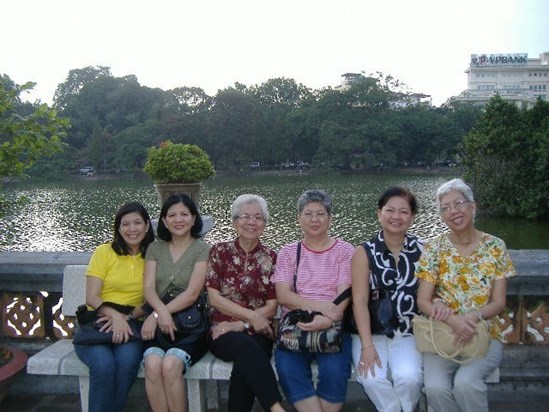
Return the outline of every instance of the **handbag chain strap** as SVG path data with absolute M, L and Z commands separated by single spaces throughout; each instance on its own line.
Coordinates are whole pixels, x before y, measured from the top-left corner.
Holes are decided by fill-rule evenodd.
M 297 295 L 297 276 L 300 259 L 301 253 L 301 242 L 300 240 L 297 246 L 296 259 L 296 266 L 293 278 L 294 291 Z M 350 286 L 349 288 L 345 290 L 340 294 L 337 296 L 333 302 L 336 306 L 337 305 L 347 298 L 351 297 L 352 293 L 352 290 Z

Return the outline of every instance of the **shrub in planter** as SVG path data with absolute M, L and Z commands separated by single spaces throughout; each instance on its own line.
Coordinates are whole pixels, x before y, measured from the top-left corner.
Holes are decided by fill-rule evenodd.
M 143 170 L 147 174 L 152 178 L 155 183 L 194 183 L 199 182 L 208 178 L 214 176 L 215 172 L 211 161 L 206 152 L 196 145 L 188 144 L 175 144 L 170 141 L 164 141 L 157 147 L 149 147 L 147 154 L 147 160 Z

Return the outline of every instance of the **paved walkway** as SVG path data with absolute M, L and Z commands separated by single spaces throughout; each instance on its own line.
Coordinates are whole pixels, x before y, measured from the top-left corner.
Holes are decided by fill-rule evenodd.
M 0 406 L 2 412 L 80 412 L 80 400 L 78 395 L 69 394 L 67 395 L 46 395 L 14 396 L 8 395 L 4 400 Z M 490 401 L 490 410 L 496 412 L 522 412 L 526 411 L 549 412 L 549 399 L 533 398 L 527 399 L 511 401 Z M 375 409 L 369 401 L 365 399 L 363 400 L 354 400 L 346 403 L 341 412 L 375 412 Z M 132 397 L 126 409 L 127 412 L 151 412 L 146 399 L 141 397 Z M 218 412 L 226 412 L 226 405 L 222 404 Z M 261 407 L 254 407 L 254 412 L 261 412 Z M 295 411 L 286 404 L 287 411 Z

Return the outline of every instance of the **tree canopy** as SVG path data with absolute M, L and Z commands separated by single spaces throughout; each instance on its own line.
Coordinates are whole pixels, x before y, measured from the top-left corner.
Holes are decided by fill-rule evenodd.
M 421 103 L 408 104 L 410 95 L 396 79 L 378 73 L 374 76 L 356 75 L 350 88 L 328 88 L 312 90 L 290 78 L 274 78 L 257 85 L 248 86 L 238 83 L 219 91 L 211 97 L 202 88 L 181 86 L 167 91 L 141 86 L 135 76 L 114 77 L 107 66 L 71 70 L 66 80 L 57 87 L 53 106 L 71 120 L 72 127 L 67 136 L 68 151 L 57 156 L 68 169 L 74 171 L 83 166 L 93 164 L 100 172 L 124 169 L 142 170 L 147 148 L 165 140 L 181 143 L 195 144 L 208 152 L 217 169 L 240 170 L 257 161 L 263 167 L 278 168 L 284 165 L 311 164 L 344 169 L 359 166 L 367 168 L 418 165 L 427 166 L 445 161 L 458 162 L 464 136 L 481 110 L 469 106 L 449 105 L 437 108 Z
M 23 103 L 20 98 L 21 93 L 32 89 L 35 84 L 30 82 L 21 86 L 17 85 L 6 75 L 1 75 L 0 80 L 0 178 L 20 176 L 42 158 L 50 157 L 63 151 L 66 133 L 69 128 L 69 119 L 57 117 L 57 110 L 49 108 L 46 104 L 37 104 Z
M 547 213 L 549 194 L 549 103 L 538 99 L 533 109 L 519 109 L 513 104 L 505 101 L 498 95 L 490 100 L 482 116 L 472 130 L 465 136 L 465 178 L 473 185 L 477 201 L 482 204 L 481 211 L 495 215 L 534 218 Z

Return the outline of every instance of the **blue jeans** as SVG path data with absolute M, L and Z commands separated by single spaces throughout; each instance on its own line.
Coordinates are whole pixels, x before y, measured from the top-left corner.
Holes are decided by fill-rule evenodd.
M 345 332 L 343 338 L 342 351 L 338 353 L 321 353 L 293 352 L 279 349 L 275 349 L 276 368 L 281 386 L 288 401 L 293 404 L 301 400 L 316 396 L 330 403 L 341 403 L 345 401 L 347 390 L 347 382 L 351 373 L 351 336 Z M 312 361 L 318 362 L 318 382 L 315 390 L 311 368 Z
M 143 350 L 141 341 L 132 341 L 122 344 L 86 345 L 74 345 L 76 354 L 81 361 L 88 366 L 90 378 L 89 403 L 89 412 L 121 412 L 125 407 L 129 392 L 137 376 L 142 358 Z

